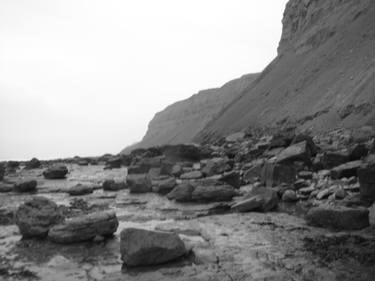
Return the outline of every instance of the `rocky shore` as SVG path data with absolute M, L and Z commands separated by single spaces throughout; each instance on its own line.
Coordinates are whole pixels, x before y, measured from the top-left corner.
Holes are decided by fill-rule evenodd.
M 9 161 L 1 164 L 0 175 L 0 278 L 7 280 L 375 280 L 375 211 L 373 205 L 375 198 L 375 130 L 369 126 L 354 130 L 340 129 L 318 135 L 314 135 L 291 128 L 236 133 L 204 145 L 183 144 L 137 149 L 126 155 L 105 155 L 100 157 L 63 159 L 48 161 L 33 159 L 28 162 Z

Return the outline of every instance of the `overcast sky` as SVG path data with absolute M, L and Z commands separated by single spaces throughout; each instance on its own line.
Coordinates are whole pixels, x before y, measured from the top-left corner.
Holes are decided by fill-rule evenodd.
M 128 0 L 0 0 L 0 159 L 28 159 L 34 156 L 43 159 L 60 157 L 100 155 L 107 152 L 117 153 L 126 146 L 142 138 L 154 114 L 174 102 L 188 97 L 202 89 L 220 86 L 230 80 L 246 73 L 259 72 L 276 56 L 276 50 L 281 34 L 281 22 L 286 0 Z

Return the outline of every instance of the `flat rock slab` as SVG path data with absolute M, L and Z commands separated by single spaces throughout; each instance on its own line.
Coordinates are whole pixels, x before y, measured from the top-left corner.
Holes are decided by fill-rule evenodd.
M 51 228 L 48 234 L 48 238 L 52 241 L 58 243 L 72 243 L 85 241 L 90 240 L 98 236 L 110 236 L 117 231 L 118 224 L 118 220 L 114 211 L 108 211 L 104 212 L 99 212 L 93 213 L 83 216 L 77 217 L 67 220 L 63 223 L 55 226 Z
M 121 233 L 121 253 L 122 259 L 126 265 L 131 267 L 138 266 L 147 266 L 161 264 L 174 260 L 186 254 L 185 244 L 183 242 L 176 233 L 163 232 L 132 228 L 126 228 Z

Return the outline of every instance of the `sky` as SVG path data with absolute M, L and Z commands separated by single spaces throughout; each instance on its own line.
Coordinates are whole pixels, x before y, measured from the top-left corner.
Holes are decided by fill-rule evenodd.
M 287 0 L 58 0 L 0 0 L 0 160 L 25 160 L 35 157 L 42 159 L 79 156 L 94 156 L 106 153 L 117 153 L 126 146 L 140 140 L 146 132 L 148 123 L 155 114 L 174 102 L 187 98 L 202 89 L 217 87 L 244 74 L 262 71 L 275 56 L 282 29 L 282 16 Z

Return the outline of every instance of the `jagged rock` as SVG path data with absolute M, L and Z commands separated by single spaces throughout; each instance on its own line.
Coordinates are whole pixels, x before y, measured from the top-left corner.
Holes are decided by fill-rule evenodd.
M 120 248 L 122 259 L 125 265 L 130 267 L 143 266 L 148 266 L 166 263 L 167 262 L 172 261 L 185 255 L 187 251 L 183 242 L 176 233 L 163 232 L 132 228 L 127 228 L 121 231 L 121 241 Z
M 238 133 L 234 133 L 230 135 L 225 138 L 226 142 L 238 142 L 242 141 L 245 137 L 246 134 L 243 132 L 236 132 Z
M 126 183 L 122 181 L 118 182 L 114 180 L 105 180 L 102 185 L 103 190 L 108 191 L 118 191 L 124 189 L 128 188 L 127 187 Z
M 173 177 L 166 177 L 168 178 L 160 179 L 156 179 L 152 180 L 151 185 L 152 183 L 152 191 L 158 193 L 162 194 L 166 194 L 172 191 L 176 185 L 176 179 Z
M 2 193 L 11 192 L 13 189 L 13 185 L 11 184 L 4 183 L 0 183 L 0 193 Z
M 78 184 L 68 189 L 67 193 L 72 196 L 79 196 L 88 194 L 93 193 L 93 186 L 82 184 Z
M 220 177 L 218 180 L 224 183 L 226 183 L 234 187 L 234 188 L 238 188 L 240 187 L 242 183 L 240 174 L 238 173 L 240 172 L 233 171 L 229 171 L 231 172 L 226 172 L 220 176 Z
M 116 231 L 118 226 L 118 220 L 114 211 L 103 211 L 86 215 L 65 220 L 62 224 L 59 224 L 51 228 L 48 233 L 48 238 L 52 241 L 56 243 L 60 243 L 65 244 L 85 241 L 94 239 L 97 236 L 101 236 L 105 237 L 113 235 Z
M 147 174 L 131 174 L 127 176 L 127 184 L 131 193 L 144 193 L 151 192 L 152 190 L 152 186 L 151 181 Z
M 264 164 L 264 162 L 262 161 L 257 163 L 256 163 L 249 169 L 245 171 L 243 176 L 243 180 L 251 184 L 256 182 L 260 180 L 261 177 Z
M 270 140 L 270 142 L 268 148 L 269 149 L 284 147 L 288 147 L 291 143 L 295 136 L 295 128 L 291 127 L 290 128 L 286 128 L 273 135 Z
M 177 185 L 171 192 L 167 194 L 167 198 L 171 200 L 175 200 L 178 202 L 188 202 L 192 201 L 192 194 L 195 188 L 192 184 L 188 183 L 184 183 Z
M 294 202 L 298 200 L 296 192 L 294 190 L 290 190 L 290 189 L 284 192 L 282 197 L 282 201 L 287 202 Z
M 306 141 L 308 149 L 311 155 L 312 156 L 316 156 L 318 149 L 314 142 L 312 137 L 307 135 L 301 134 L 299 134 L 295 136 L 291 143 L 291 145 L 292 145 Z
M 222 158 L 215 158 L 208 160 L 201 171 L 205 176 L 210 176 L 223 173 L 230 170 L 232 168 L 231 167 L 228 163 L 228 159 Z
M 26 192 L 32 192 L 36 191 L 37 183 L 37 181 L 35 180 L 31 180 L 29 181 L 20 182 L 15 184 L 14 185 L 14 191 L 17 192 L 21 193 Z
M 231 208 L 239 212 L 249 212 L 254 211 L 267 212 L 272 210 L 276 208 L 278 203 L 278 196 L 276 191 L 270 188 L 258 187 L 253 189 L 250 194 L 246 195 L 245 199 L 234 204 Z
M 310 209 L 306 216 L 306 220 L 309 225 L 314 226 L 327 228 L 331 228 L 337 230 L 357 230 L 362 229 L 369 226 L 369 211 L 365 208 L 353 208 L 343 207 L 317 207 Z
M 304 142 L 297 143 L 290 146 L 283 150 L 277 157 L 276 163 L 291 163 L 295 161 L 301 161 L 307 164 L 308 164 L 312 161 L 310 160 L 311 154 L 310 150 L 306 141 L 302 141 Z
M 206 186 L 200 185 L 196 187 L 192 193 L 192 199 L 193 201 L 204 202 L 211 202 L 230 201 L 236 194 L 236 193 L 233 187 L 229 185 L 218 185 Z
M 105 169 L 110 169 L 121 168 L 122 164 L 122 160 L 120 156 L 114 156 L 116 157 L 112 157 L 107 160 L 105 164 Z
M 25 168 L 28 169 L 36 169 L 41 167 L 41 162 L 36 158 L 32 158 L 28 163 L 27 161 Z
M 360 160 L 356 160 L 358 161 L 354 161 L 343 164 L 334 168 L 330 171 L 331 178 L 334 179 L 339 179 L 345 177 L 345 178 L 349 178 L 355 176 L 356 178 L 358 169 L 359 169 L 363 162 Z
M 67 167 L 64 165 L 58 164 L 60 165 L 55 165 L 47 169 L 43 172 L 43 176 L 47 179 L 63 179 L 65 178 L 68 171 Z
M 375 200 L 375 155 L 369 158 L 358 170 L 358 177 L 360 185 L 360 192 L 362 200 L 367 201 L 374 202 Z
M 21 233 L 24 238 L 39 237 L 43 237 L 47 236 L 49 229 L 63 220 L 62 216 L 58 210 L 58 206 L 52 201 L 44 197 L 37 196 L 27 201 L 18 208 L 15 214 L 15 221 Z
M 320 163 L 319 165 L 323 168 L 326 169 L 331 169 L 340 165 L 344 164 L 350 160 L 349 155 L 350 154 L 346 151 L 341 151 L 336 152 L 326 152 L 319 156 L 321 165 Z
M 356 144 L 350 149 L 349 153 L 349 157 L 350 161 L 354 161 L 359 160 L 366 156 L 369 152 L 369 148 L 364 144 Z
M 279 185 L 283 183 L 287 183 L 290 184 L 294 183 L 296 177 L 296 173 L 297 173 L 294 167 L 289 165 L 280 164 L 276 164 L 269 162 L 268 162 L 263 166 L 261 178 L 261 182 L 270 187 Z
M 192 172 L 188 172 L 181 175 L 180 178 L 183 179 L 187 180 L 198 179 L 202 178 L 203 176 L 202 172 L 198 171 L 190 171 Z

